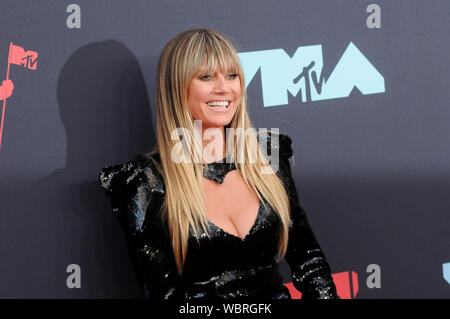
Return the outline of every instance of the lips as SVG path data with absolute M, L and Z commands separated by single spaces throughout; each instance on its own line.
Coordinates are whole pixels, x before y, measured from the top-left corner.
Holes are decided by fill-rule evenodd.
M 227 106 L 229 105 L 231 101 L 227 100 L 212 100 L 214 101 L 209 101 L 205 103 L 208 104 L 208 105 L 213 107 L 214 106 Z
M 231 101 L 227 100 L 214 100 L 206 102 L 206 105 L 208 105 L 209 109 L 219 112 L 223 112 L 227 111 L 230 105 L 231 105 Z
M 205 103 L 209 108 L 210 110 L 218 112 L 226 112 L 231 104 L 231 101 L 213 101 Z

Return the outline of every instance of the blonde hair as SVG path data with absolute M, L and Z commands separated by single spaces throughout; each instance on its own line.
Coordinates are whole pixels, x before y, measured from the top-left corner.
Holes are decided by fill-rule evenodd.
M 183 128 L 194 134 L 194 120 L 188 108 L 187 93 L 190 82 L 205 63 L 207 67 L 202 71 L 213 74 L 218 66 L 225 72 L 232 72 L 238 74 L 241 86 L 241 98 L 235 114 L 228 126 L 234 129 L 241 129 L 245 132 L 253 127 L 247 112 L 247 101 L 243 71 L 236 51 L 230 41 L 216 31 L 207 29 L 193 29 L 180 33 L 167 43 L 162 52 L 158 63 L 156 84 L 157 128 L 157 143 L 154 149 L 149 155 L 159 151 L 161 162 L 160 171 L 164 179 L 166 194 L 162 209 L 166 212 L 162 215 L 167 221 L 170 237 L 178 272 L 181 276 L 186 256 L 190 227 L 197 237 L 201 228 L 209 235 L 209 228 L 206 212 L 203 188 L 203 173 L 202 164 L 192 158 L 189 162 L 174 163 L 171 159 L 171 153 L 175 145 L 181 142 L 180 137 L 172 139 L 172 132 L 178 128 Z M 282 182 L 270 167 L 267 160 L 260 150 L 256 136 L 251 134 L 244 142 L 242 151 L 245 160 L 236 162 L 236 167 L 249 189 L 255 192 L 261 201 L 261 194 L 279 215 L 282 223 L 278 248 L 278 260 L 284 256 L 287 248 L 290 213 L 289 200 Z M 226 149 L 234 160 L 238 153 L 238 144 L 230 140 L 233 149 Z M 261 174 L 261 172 L 269 167 L 271 174 Z M 249 158 L 255 158 L 255 154 L 257 158 L 250 163 Z

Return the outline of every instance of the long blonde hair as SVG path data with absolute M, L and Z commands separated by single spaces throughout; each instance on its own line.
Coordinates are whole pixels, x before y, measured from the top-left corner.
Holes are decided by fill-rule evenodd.
M 187 250 L 190 227 L 198 236 L 201 227 L 209 236 L 209 226 L 207 221 L 202 179 L 203 175 L 202 164 L 192 158 L 189 162 L 174 163 L 171 159 L 171 153 L 176 144 L 181 142 L 180 137 L 172 138 L 172 132 L 178 128 L 184 128 L 194 136 L 194 121 L 187 105 L 187 93 L 190 82 L 205 63 L 207 74 L 213 74 L 218 66 L 224 71 L 238 74 L 241 86 L 241 98 L 235 114 L 228 126 L 234 129 L 241 129 L 245 132 L 253 127 L 247 112 L 247 99 L 242 68 L 236 51 L 230 41 L 216 31 L 207 29 L 193 29 L 180 33 L 167 43 L 162 52 L 158 63 L 156 84 L 157 128 L 157 143 L 152 153 L 159 152 L 161 161 L 160 171 L 164 179 L 166 193 L 163 208 L 169 231 L 172 246 L 178 271 L 181 276 Z M 256 136 L 251 134 L 245 140 L 243 150 L 239 150 L 246 160 L 236 162 L 236 167 L 249 189 L 256 193 L 259 199 L 263 196 L 279 215 L 282 223 L 277 258 L 281 259 L 285 254 L 287 249 L 290 212 L 288 196 L 282 182 L 270 167 L 267 160 L 260 150 Z M 233 147 L 227 150 L 232 158 L 236 158 L 238 151 L 238 143 L 229 140 Z M 271 174 L 261 174 L 262 169 L 271 170 Z M 250 156 L 254 159 L 256 154 L 256 160 L 249 161 Z

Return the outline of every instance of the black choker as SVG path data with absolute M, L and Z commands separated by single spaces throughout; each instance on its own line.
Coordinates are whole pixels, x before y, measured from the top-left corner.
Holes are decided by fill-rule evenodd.
M 207 178 L 209 178 L 221 184 L 222 184 L 227 173 L 231 171 L 236 169 L 236 166 L 229 156 L 226 157 L 226 158 L 219 161 L 214 162 L 206 164 L 203 164 L 203 176 Z

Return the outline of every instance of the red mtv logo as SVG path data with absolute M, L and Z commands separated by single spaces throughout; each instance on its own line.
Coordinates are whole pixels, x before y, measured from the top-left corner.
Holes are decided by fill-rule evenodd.
M 336 287 L 339 298 L 344 299 L 350 299 L 355 298 L 358 291 L 358 277 L 356 272 L 350 271 L 343 272 L 332 274 L 332 277 Z M 292 299 L 301 299 L 301 294 L 294 286 L 292 282 L 283 284 L 289 289 Z
M 25 51 L 23 47 L 16 45 L 10 42 L 8 57 L 7 72 L 5 81 L 2 81 L 2 85 L 0 87 L 0 100 L 3 100 L 3 106 L 1 114 L 0 127 L 0 148 L 2 144 L 2 138 L 5 115 L 6 103 L 7 98 L 11 97 L 14 85 L 9 78 L 10 65 L 13 64 L 21 66 L 31 70 L 36 70 L 37 65 L 38 53 L 34 51 L 29 50 Z
M 29 50 L 25 51 L 23 47 L 16 45 L 12 44 L 12 42 L 10 43 L 10 47 L 9 58 L 8 63 L 19 65 L 32 70 L 36 70 L 38 55 L 38 53 L 34 51 Z

